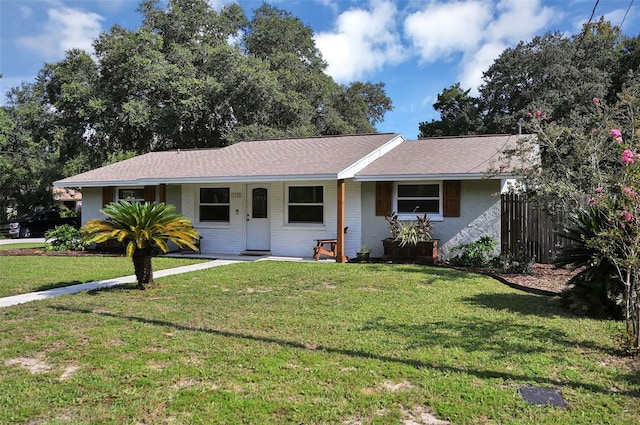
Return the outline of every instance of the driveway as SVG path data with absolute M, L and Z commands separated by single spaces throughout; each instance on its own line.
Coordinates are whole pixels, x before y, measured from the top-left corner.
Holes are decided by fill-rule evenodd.
M 43 238 L 22 238 L 18 239 L 0 239 L 0 245 L 14 244 L 17 243 L 44 243 L 45 239 Z

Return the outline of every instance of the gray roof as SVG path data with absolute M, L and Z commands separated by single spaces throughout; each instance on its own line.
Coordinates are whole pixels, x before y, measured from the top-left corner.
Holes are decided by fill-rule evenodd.
M 470 136 L 431 138 L 407 141 L 401 144 L 357 173 L 356 179 L 365 180 L 424 179 L 435 178 L 439 179 L 478 178 L 483 176 L 493 166 L 497 166 L 498 152 L 506 147 L 514 144 L 519 136 L 505 135 L 489 135 L 485 136 Z
M 219 149 L 181 150 L 149 153 L 57 181 L 54 185 L 64 187 L 87 186 L 151 184 L 178 182 L 196 182 L 277 180 L 331 179 L 352 177 L 358 170 L 367 165 L 384 152 L 404 140 L 399 134 L 382 134 L 285 139 L 243 142 Z

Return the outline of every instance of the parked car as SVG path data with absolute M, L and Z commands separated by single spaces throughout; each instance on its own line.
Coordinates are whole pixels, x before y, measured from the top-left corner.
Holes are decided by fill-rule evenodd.
M 52 209 L 39 210 L 11 220 L 9 223 L 9 236 L 13 238 L 27 238 L 37 236 L 42 236 L 47 231 L 53 229 L 57 226 L 67 224 L 79 228 L 81 223 L 77 217 L 61 217 L 59 211 Z

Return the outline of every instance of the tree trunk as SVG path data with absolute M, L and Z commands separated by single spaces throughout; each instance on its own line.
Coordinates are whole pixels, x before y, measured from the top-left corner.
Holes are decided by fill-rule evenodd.
M 136 278 L 138 283 L 138 288 L 143 290 L 145 284 L 153 283 L 152 256 L 152 249 L 148 248 L 141 249 L 137 249 L 133 255 L 133 260 Z

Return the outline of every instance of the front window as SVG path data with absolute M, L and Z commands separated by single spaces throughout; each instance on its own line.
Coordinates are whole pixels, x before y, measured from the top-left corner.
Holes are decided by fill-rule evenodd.
M 144 188 L 126 188 L 124 189 L 118 189 L 118 200 L 122 200 L 132 202 L 144 202 Z
M 288 189 L 288 223 L 318 223 L 322 224 L 324 221 L 323 186 L 290 186 Z
M 200 222 L 230 222 L 230 193 L 229 188 L 201 188 L 200 193 L 199 216 Z
M 422 214 L 426 213 L 430 215 L 440 215 L 440 185 L 436 183 L 432 184 L 399 184 L 397 187 L 397 208 L 398 214 Z

